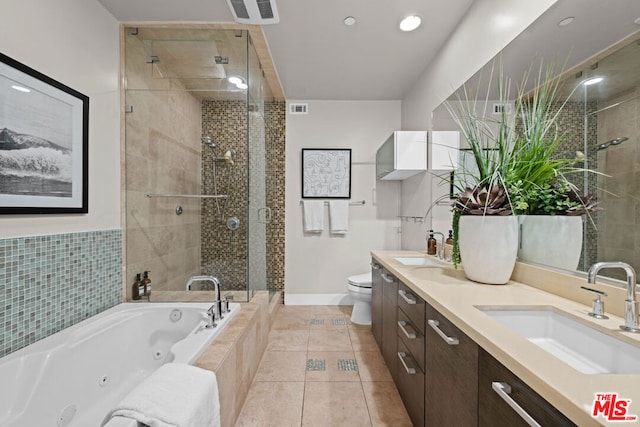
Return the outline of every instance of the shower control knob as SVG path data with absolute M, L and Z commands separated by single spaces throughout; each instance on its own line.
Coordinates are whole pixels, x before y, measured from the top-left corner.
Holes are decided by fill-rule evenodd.
M 228 229 L 231 230 L 236 230 L 238 229 L 240 225 L 240 219 L 234 216 L 227 219 L 226 224 Z

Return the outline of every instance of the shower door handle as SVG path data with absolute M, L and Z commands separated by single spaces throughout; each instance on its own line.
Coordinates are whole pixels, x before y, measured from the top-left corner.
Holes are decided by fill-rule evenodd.
M 258 211 L 258 217 L 260 220 L 261 216 L 261 212 L 265 212 L 262 216 L 265 219 L 260 221 L 261 223 L 266 224 L 271 223 L 272 219 L 272 212 L 271 208 L 267 207 L 263 207 L 265 208 L 259 208 Z

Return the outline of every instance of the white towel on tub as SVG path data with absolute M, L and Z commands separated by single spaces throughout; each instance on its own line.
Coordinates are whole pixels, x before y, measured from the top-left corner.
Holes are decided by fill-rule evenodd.
M 329 211 L 331 231 L 332 234 L 346 234 L 348 230 L 349 218 L 349 202 L 346 200 L 333 200 L 329 202 Z
M 324 227 L 324 202 L 317 200 L 303 200 L 304 219 L 304 232 L 319 233 L 323 231 Z
M 117 416 L 130 418 L 151 427 L 220 427 L 220 406 L 216 376 L 213 372 L 189 365 L 178 363 L 169 363 L 163 365 L 133 389 L 110 413 L 106 419 Z

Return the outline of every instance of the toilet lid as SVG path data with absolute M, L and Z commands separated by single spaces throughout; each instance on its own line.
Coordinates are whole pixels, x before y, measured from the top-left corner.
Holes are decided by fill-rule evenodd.
M 360 287 L 367 288 L 371 288 L 372 278 L 371 272 L 367 272 L 369 273 L 365 273 L 357 275 L 351 276 L 348 278 L 349 284 Z

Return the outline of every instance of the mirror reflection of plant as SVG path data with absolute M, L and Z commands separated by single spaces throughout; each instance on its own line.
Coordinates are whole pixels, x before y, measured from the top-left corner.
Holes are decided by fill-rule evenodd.
M 457 225 L 460 215 L 556 214 L 561 215 L 578 215 L 595 210 L 595 204 L 589 196 L 581 197 L 578 190 L 565 176 L 586 170 L 576 167 L 576 159 L 557 158 L 557 149 L 563 141 L 563 135 L 558 128 L 558 117 L 569 100 L 571 94 L 562 101 L 559 100 L 560 81 L 556 76 L 553 65 L 545 66 L 541 61 L 534 82 L 535 88 L 526 96 L 524 90 L 531 76 L 531 70 L 527 73 L 519 86 L 513 115 L 506 114 L 511 83 L 505 76 L 500 62 L 497 79 L 500 108 L 497 119 L 487 114 L 495 64 L 492 68 L 486 97 L 480 102 L 476 92 L 471 94 L 464 85 L 456 103 L 446 102 L 445 106 L 465 137 L 475 160 L 474 170 L 462 168 L 458 174 L 464 178 L 462 185 L 456 184 L 458 195 L 454 208 L 454 247 L 453 254 L 454 266 L 460 261 L 457 245 Z

